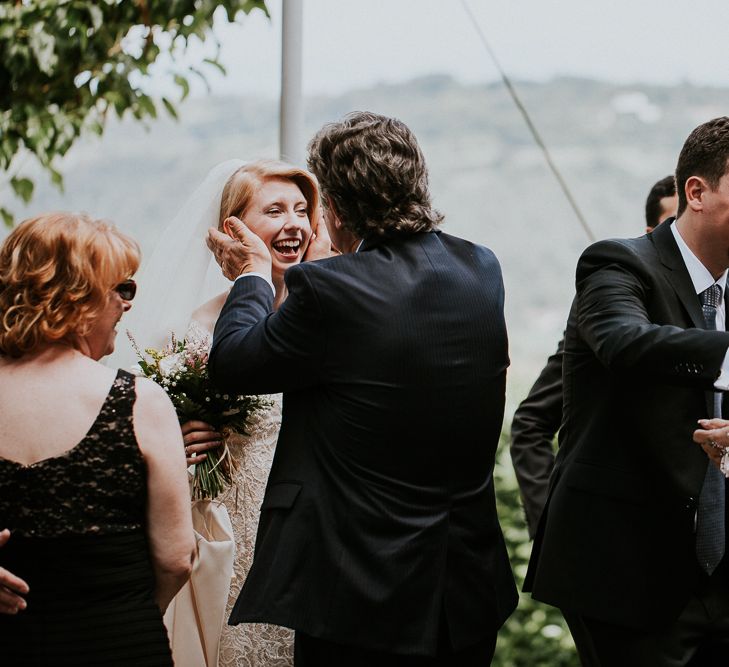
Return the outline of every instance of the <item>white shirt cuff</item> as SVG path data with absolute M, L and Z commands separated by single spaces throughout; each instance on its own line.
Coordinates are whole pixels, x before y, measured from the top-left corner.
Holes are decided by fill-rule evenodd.
M 271 288 L 274 298 L 276 294 L 275 292 L 275 288 L 270 278 L 264 275 L 257 272 L 248 272 L 242 274 L 236 278 L 234 282 L 236 282 L 240 279 L 249 276 L 255 276 L 259 277 L 263 279 L 268 283 Z
M 720 372 L 719 376 L 714 384 L 715 389 L 723 391 L 729 390 L 729 348 L 728 348 L 723 361 Z

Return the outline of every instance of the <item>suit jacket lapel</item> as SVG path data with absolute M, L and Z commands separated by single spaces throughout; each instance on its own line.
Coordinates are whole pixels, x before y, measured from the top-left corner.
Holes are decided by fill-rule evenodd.
M 706 325 L 700 303 L 692 281 L 670 228 L 673 222 L 666 221 L 657 227 L 649 236 L 657 251 L 667 277 L 695 327 L 705 329 Z
M 696 328 L 706 329 L 706 323 L 696 291 L 670 227 L 667 221 L 657 227 L 650 235 L 655 245 L 667 276 L 693 323 Z M 707 411 L 707 415 L 713 415 L 714 405 L 714 392 L 705 390 L 704 394 Z

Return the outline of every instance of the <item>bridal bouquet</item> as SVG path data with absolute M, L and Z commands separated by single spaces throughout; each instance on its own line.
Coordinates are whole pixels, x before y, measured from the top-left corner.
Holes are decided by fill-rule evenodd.
M 222 435 L 222 447 L 206 451 L 207 458 L 195 465 L 192 486 L 192 499 L 216 498 L 231 483 L 236 463 L 229 451 L 228 440 L 233 433 L 245 434 L 251 418 L 256 411 L 268 405 L 267 401 L 260 396 L 232 395 L 219 392 L 210 381 L 208 370 L 208 341 L 180 340 L 172 334 L 170 343 L 162 349 L 147 348 L 142 352 L 133 337 L 127 333 L 139 358 L 138 367 L 141 375 L 151 379 L 163 387 L 172 401 L 181 424 L 191 420 L 203 420 L 215 427 Z

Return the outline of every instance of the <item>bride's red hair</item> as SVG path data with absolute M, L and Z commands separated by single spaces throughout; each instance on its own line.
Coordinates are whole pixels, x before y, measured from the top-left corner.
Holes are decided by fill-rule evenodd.
M 307 212 L 310 223 L 318 216 L 319 206 L 319 192 L 317 180 L 310 172 L 287 163 L 273 160 L 258 160 L 243 165 L 232 174 L 225 185 L 222 194 L 219 221 L 220 228 L 225 219 L 231 216 L 242 218 L 253 196 L 263 182 L 269 179 L 280 179 L 289 180 L 298 186 L 307 202 Z
M 0 249 L 0 354 L 16 357 L 35 352 L 45 344 L 70 338 L 72 334 L 86 334 L 105 305 L 112 288 L 132 275 L 140 264 L 140 251 L 136 242 L 105 221 L 94 220 L 85 215 L 57 212 L 26 220 L 11 232 Z

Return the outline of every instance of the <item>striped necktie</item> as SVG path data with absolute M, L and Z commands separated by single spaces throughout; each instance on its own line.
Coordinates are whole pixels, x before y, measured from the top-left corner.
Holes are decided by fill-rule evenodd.
M 711 575 L 723 558 L 725 550 L 725 499 L 726 485 L 724 476 L 713 463 L 709 462 L 699 498 L 697 514 L 696 551 L 699 564 L 706 573 Z M 715 284 L 700 294 L 705 322 L 707 329 L 716 329 L 717 310 L 722 296 L 722 288 Z M 713 392 L 714 402 L 714 418 L 722 418 L 722 392 Z

